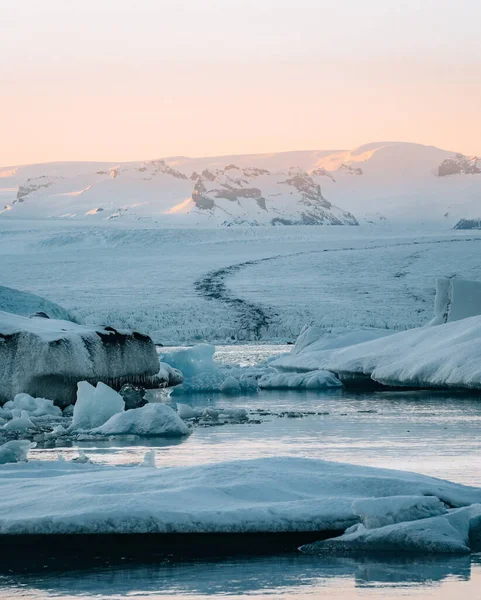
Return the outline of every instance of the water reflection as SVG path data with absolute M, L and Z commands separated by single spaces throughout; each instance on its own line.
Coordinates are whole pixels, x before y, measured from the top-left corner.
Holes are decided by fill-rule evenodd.
M 478 587 L 481 581 L 480 557 L 415 558 L 402 560 L 384 560 L 364 558 L 324 558 L 296 555 L 252 559 L 174 562 L 158 564 L 142 564 L 104 565 L 93 568 L 79 568 L 72 570 L 41 569 L 33 573 L 0 575 L 0 597 L 5 598 L 22 591 L 22 596 L 41 598 L 52 596 L 61 597 L 81 597 L 101 594 L 105 597 L 146 596 L 192 596 L 201 598 L 215 596 L 265 594 L 277 596 L 288 592 L 290 596 L 297 596 L 308 589 L 314 590 L 332 586 L 363 588 L 414 588 L 439 586 L 444 580 L 470 581 L 472 570 Z M 466 598 L 476 598 L 467 594 Z

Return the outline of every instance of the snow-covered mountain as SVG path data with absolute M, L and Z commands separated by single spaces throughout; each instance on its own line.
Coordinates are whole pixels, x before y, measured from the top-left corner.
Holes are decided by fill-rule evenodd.
M 373 223 L 384 227 L 399 224 L 453 227 L 460 223 L 462 227 L 469 227 L 481 220 L 481 159 L 418 144 L 391 142 L 370 143 L 352 150 L 308 151 L 198 158 L 169 157 L 159 160 L 124 163 L 52 163 L 0 168 L 0 217 L 84 219 L 97 222 L 138 220 L 177 225 L 259 225 L 304 224 L 353 225 L 360 223 Z

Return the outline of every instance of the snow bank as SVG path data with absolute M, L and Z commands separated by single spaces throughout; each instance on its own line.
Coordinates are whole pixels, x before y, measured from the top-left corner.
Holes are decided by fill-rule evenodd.
M 159 387 L 169 385 L 170 380 L 164 369 L 157 378 L 159 364 L 154 344 L 149 337 L 133 332 L 118 331 L 108 327 L 91 328 L 66 321 L 35 317 L 31 318 L 0 312 L 0 400 L 9 401 L 18 393 L 28 393 L 37 397 L 45 396 L 62 406 L 69 404 L 75 397 L 76 383 L 83 380 L 94 382 L 101 381 L 119 389 L 124 382 L 139 383 Z
M 481 315 L 481 282 L 452 277 L 453 278 L 440 278 L 436 280 L 435 315 L 429 325 L 437 325 L 470 317 Z
M 77 389 L 77 399 L 73 411 L 72 430 L 89 430 L 102 425 L 108 421 L 114 414 L 123 412 L 125 407 L 125 403 L 122 396 L 109 387 L 100 382 L 95 387 L 86 381 L 78 382 Z
M 161 468 L 114 466 L 39 461 L 0 467 L 0 534 L 65 533 L 230 532 L 344 531 L 362 520 L 353 509 L 353 502 L 364 499 L 406 496 L 433 496 L 452 507 L 458 508 L 481 502 L 481 489 L 461 485 L 412 473 L 293 457 L 276 457 L 251 460 L 240 460 L 185 467 Z
M 167 436 L 181 436 L 190 435 L 191 431 L 176 412 L 170 407 L 163 403 L 151 403 L 139 408 L 130 410 L 113 415 L 109 420 L 102 425 L 92 430 L 92 434 L 113 435 L 127 435 L 150 436 L 160 435 Z
M 386 385 L 396 386 L 481 389 L 481 315 L 433 327 L 422 327 L 393 334 L 383 338 L 340 349 L 319 351 L 311 345 L 302 350 L 297 354 L 282 357 L 272 363 L 277 368 L 303 371 L 315 369 L 326 369 L 337 374 L 342 381 L 355 376 L 364 376 Z
M 445 515 L 405 522 L 401 522 L 374 529 L 368 529 L 361 525 L 339 537 L 311 544 L 301 547 L 301 551 L 311 554 L 328 553 L 372 552 L 393 553 L 397 555 L 401 552 L 435 553 L 446 554 L 467 554 L 477 547 L 477 542 L 481 534 L 481 504 L 474 505 L 450 511 Z

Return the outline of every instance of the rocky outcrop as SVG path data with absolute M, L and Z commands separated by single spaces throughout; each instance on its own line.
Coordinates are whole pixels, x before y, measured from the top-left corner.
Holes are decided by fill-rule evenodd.
M 285 173 L 273 173 L 265 169 L 255 168 L 240 169 L 233 163 L 222 169 L 213 171 L 205 169 L 197 179 L 192 195 L 193 209 L 203 216 L 227 226 L 243 224 L 254 225 L 359 225 L 353 215 L 335 206 L 322 195 L 321 188 L 305 170 L 292 167 Z
M 481 230 L 481 218 L 463 218 L 458 221 L 454 227 L 454 229 L 461 230 Z
M 438 167 L 438 176 L 441 177 L 452 175 L 472 175 L 481 173 L 481 159 L 475 156 L 473 157 L 467 157 L 463 154 L 457 153 L 453 157 L 445 159 Z

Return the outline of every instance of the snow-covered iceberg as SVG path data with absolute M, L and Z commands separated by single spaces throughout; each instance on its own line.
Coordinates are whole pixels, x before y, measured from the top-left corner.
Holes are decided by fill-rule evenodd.
M 149 466 L 135 467 L 40 461 L 0 466 L 0 534 L 139 533 L 171 533 L 312 532 L 319 533 L 319 538 L 336 532 L 340 533 L 363 521 L 355 502 L 381 498 L 401 512 L 403 518 L 416 518 L 415 524 L 430 520 L 418 518 L 424 514 L 447 515 L 451 509 L 469 506 L 481 502 L 481 488 L 470 487 L 413 473 L 293 457 L 276 457 L 157 469 Z M 419 508 L 425 495 L 437 499 L 426 503 L 424 509 Z M 470 524 L 472 536 L 476 534 L 477 523 L 474 518 Z M 399 506 L 398 497 L 417 497 L 417 502 L 402 500 Z M 380 517 L 385 518 L 387 508 L 379 506 Z M 448 511 L 443 513 L 442 503 Z
M 136 332 L 118 331 L 110 327 L 88 327 L 67 321 L 37 317 L 30 318 L 0 311 L 0 401 L 12 400 L 17 393 L 27 393 L 33 396 L 51 398 L 57 405 L 64 406 L 72 402 L 75 396 L 77 382 L 85 380 L 95 383 L 101 381 L 117 389 L 127 382 L 142 384 L 147 387 L 160 387 L 170 385 L 174 371 L 164 368 L 160 369 L 155 346 L 149 337 Z M 178 383 L 179 376 L 176 372 L 173 382 Z
M 308 371 L 316 369 L 325 369 L 334 373 L 344 382 L 362 379 L 370 379 L 385 385 L 412 387 L 481 389 L 481 315 L 431 327 L 422 327 L 397 333 L 378 339 L 338 349 L 318 350 L 315 343 L 308 345 L 297 353 L 283 356 L 272 363 L 277 369 L 291 371 Z

